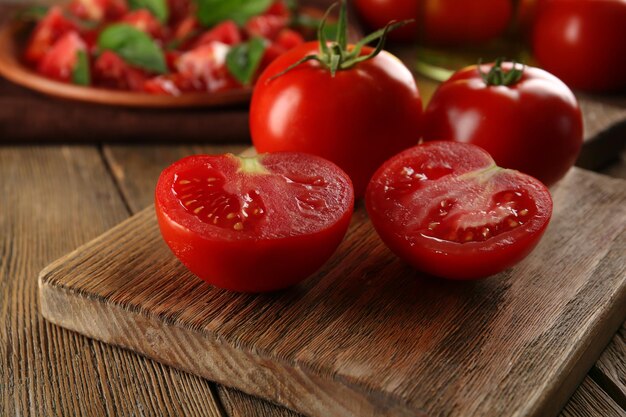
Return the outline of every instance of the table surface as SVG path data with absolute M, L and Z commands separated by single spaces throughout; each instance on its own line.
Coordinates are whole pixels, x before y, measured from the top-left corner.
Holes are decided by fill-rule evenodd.
M 149 416 L 174 415 L 224 417 L 262 416 L 273 417 L 295 417 L 295 413 L 239 392 L 165 366 L 127 351 L 91 340 L 46 322 L 40 317 L 37 295 L 37 274 L 47 264 L 95 237 L 151 203 L 154 186 L 160 170 L 178 158 L 194 153 L 238 152 L 249 146 L 244 143 L 235 146 L 94 143 L 79 145 L 0 145 L 0 326 L 0 415 L 90 416 L 99 415 Z M 578 417 L 589 416 L 626 416 L 626 323 L 591 370 L 562 412 L 562 416 Z M 626 179 L 626 152 L 618 161 L 601 171 L 606 174 Z M 0 142 L 15 127 L 7 127 L 8 120 L 0 120 Z M 17 89 L 0 79 L 0 94 Z

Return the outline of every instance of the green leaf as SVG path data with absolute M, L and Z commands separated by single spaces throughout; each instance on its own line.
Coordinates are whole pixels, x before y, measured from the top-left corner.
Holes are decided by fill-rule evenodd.
M 110 50 L 118 55 L 129 64 L 155 73 L 162 74 L 167 72 L 167 68 L 164 55 L 162 50 L 149 35 L 138 29 L 126 24 L 114 24 L 105 29 L 100 35 L 98 41 L 98 46 L 101 51 Z
M 129 5 L 132 10 L 142 9 L 146 9 L 152 13 L 159 21 L 163 23 L 168 21 L 169 15 L 169 9 L 166 0 L 129 0 Z
M 197 12 L 197 16 L 202 25 L 209 27 L 225 20 L 234 20 L 237 24 L 242 25 L 246 23 L 251 17 L 261 14 L 269 8 L 274 0 L 196 0 L 198 8 Z
M 89 62 L 87 54 L 85 51 L 78 51 L 77 57 L 77 61 L 74 68 L 72 72 L 72 81 L 74 84 L 86 86 L 90 85 L 90 79 L 91 81 L 90 73 Z
M 229 71 L 240 83 L 246 85 L 250 84 L 259 66 L 265 50 L 265 43 L 262 38 L 256 37 L 247 42 L 235 46 L 231 48 L 226 58 L 226 64 Z

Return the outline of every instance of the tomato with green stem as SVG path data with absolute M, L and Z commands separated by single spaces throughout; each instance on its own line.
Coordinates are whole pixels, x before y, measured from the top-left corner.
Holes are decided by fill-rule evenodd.
M 367 189 L 366 204 L 368 213 L 377 232 L 390 249 L 401 258 L 419 270 L 438 277 L 462 280 L 482 278 L 501 272 L 524 259 L 537 245 L 548 225 L 552 212 L 552 201 L 549 191 L 540 181 L 519 172 L 498 167 L 488 153 L 474 145 L 443 141 L 445 142 L 429 142 L 407 150 L 391 158 L 375 174 Z
M 328 43 L 324 31 L 327 13 L 319 28 L 319 42 L 306 43 L 280 56 L 261 74 L 253 94 L 250 111 L 250 129 L 253 142 L 258 152 L 294 151 L 315 154 L 330 160 L 340 166 L 352 179 L 357 197 L 362 196 L 369 179 L 379 165 L 392 155 L 417 143 L 421 132 L 422 101 L 412 73 L 395 57 L 382 50 L 388 31 L 402 24 L 394 24 L 367 37 L 354 45 L 348 45 L 345 3 L 341 7 L 337 40 Z M 379 42 L 375 49 L 365 45 L 375 40 Z
M 467 67 L 459 71 L 438 87 L 425 112 L 425 140 L 451 140 L 478 145 L 488 151 L 500 166 L 521 171 L 535 177 L 548 185 L 552 185 L 564 176 L 576 160 L 583 142 L 583 129 L 582 114 L 576 98 L 569 88 L 557 78 L 541 69 L 499 61 L 494 64 Z
M 218 287 L 239 292 L 261 292 L 279 290 L 298 283 L 318 270 L 335 251 L 347 231 L 353 209 L 354 197 L 352 185 L 348 176 L 334 164 L 316 156 L 296 153 L 277 153 L 246 158 L 233 155 L 198 155 L 185 158 L 165 169 L 159 179 L 156 190 L 156 209 L 160 230 L 167 245 L 188 269 L 202 279 Z

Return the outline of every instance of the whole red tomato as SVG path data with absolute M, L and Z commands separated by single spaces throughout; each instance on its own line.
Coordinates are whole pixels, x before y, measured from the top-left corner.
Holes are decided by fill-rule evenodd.
M 354 3 L 364 21 L 371 27 L 377 29 L 385 27 L 390 21 L 400 21 L 412 19 L 417 20 L 419 12 L 419 0 L 355 0 Z M 397 41 L 411 41 L 415 39 L 417 35 L 417 23 L 413 23 L 397 29 L 389 34 L 390 38 Z
M 411 40 L 418 36 L 427 43 L 437 45 L 460 45 L 484 42 L 502 35 L 511 21 L 513 14 L 513 2 L 509 0 L 473 0 L 469 1 L 451 0 L 355 0 L 356 6 L 365 21 L 374 28 L 383 28 L 390 20 L 398 20 L 415 19 L 416 23 L 399 29 L 391 33 L 390 38 L 398 40 Z
M 619 90 L 626 87 L 626 0 L 553 0 L 545 3 L 540 12 L 535 25 L 533 35 L 533 51 L 538 62 L 543 68 L 557 76 L 572 88 L 598 92 L 603 91 Z
M 548 224 L 552 213 L 552 201 L 549 191 L 538 180 L 517 171 L 499 168 L 485 151 L 473 145 L 450 142 L 429 142 L 404 151 L 387 161 L 374 175 L 367 189 L 366 202 L 368 213 L 379 235 L 394 253 L 418 269 L 436 276 L 453 279 L 475 279 L 495 274 L 512 266 L 527 256 L 538 243 Z
M 278 290 L 294 284 L 306 278 L 318 269 L 334 252 L 346 233 L 355 201 L 349 177 L 335 165 L 321 158 L 312 155 L 292 153 L 278 153 L 247 158 L 230 155 L 198 155 L 185 158 L 165 169 L 159 179 L 156 190 L 156 213 L 163 238 L 174 254 L 198 277 L 216 286 L 234 291 L 257 292 Z
M 437 89 L 425 113 L 425 140 L 450 140 L 475 144 L 489 152 L 499 166 L 519 170 L 539 179 L 547 185 L 551 185 L 563 177 L 576 160 L 582 145 L 583 135 L 582 114 L 576 99 L 570 89 L 556 77 L 538 68 L 518 66 L 514 71 L 512 63 L 494 65 L 471 66 L 456 73 Z
M 318 42 L 306 43 L 280 56 L 261 75 L 254 90 L 250 111 L 250 125 L 252 140 L 258 152 L 293 151 L 311 153 L 330 160 L 343 169 L 352 179 L 357 197 L 362 196 L 372 174 L 387 158 L 417 143 L 421 133 L 422 104 L 419 92 L 410 70 L 395 57 L 381 49 L 385 36 L 380 37 L 378 46 L 375 50 L 360 43 L 348 45 L 346 39 L 346 9 L 341 14 L 337 41 L 328 42 L 323 38 Z

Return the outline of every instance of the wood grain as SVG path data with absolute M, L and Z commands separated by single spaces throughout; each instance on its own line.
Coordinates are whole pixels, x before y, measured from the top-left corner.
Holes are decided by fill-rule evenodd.
M 624 319 L 626 302 L 626 265 L 620 262 L 626 240 L 624 225 L 626 190 L 623 182 L 576 170 L 555 190 L 556 216 L 539 248 L 523 264 L 499 277 L 466 286 L 428 279 L 407 269 L 375 238 L 362 210 L 357 212 L 347 241 L 320 274 L 291 291 L 267 296 L 239 295 L 217 290 L 192 277 L 170 254 L 162 242 L 150 209 L 53 265 L 41 274 L 42 313 L 54 322 L 108 342 L 135 349 L 161 361 L 278 402 L 311 415 L 410 415 L 423 412 L 429 415 L 499 415 L 505 412 L 521 416 L 556 415 Z M 587 242 L 593 250 L 583 251 L 579 242 Z M 149 334 L 148 341 L 135 335 Z
M 39 270 L 53 259 L 93 238 L 127 217 L 127 212 L 105 168 L 97 148 L 90 146 L 64 147 L 0 147 L 0 296 L 0 414 L 26 416 L 176 415 L 198 415 L 220 417 L 218 413 L 211 411 L 213 392 L 206 381 L 108 345 L 92 341 L 44 321 L 39 312 L 36 276 Z
M 622 408 L 595 383 L 593 379 L 587 377 L 572 397 L 570 401 L 562 411 L 561 417 L 626 417 L 626 411 Z

